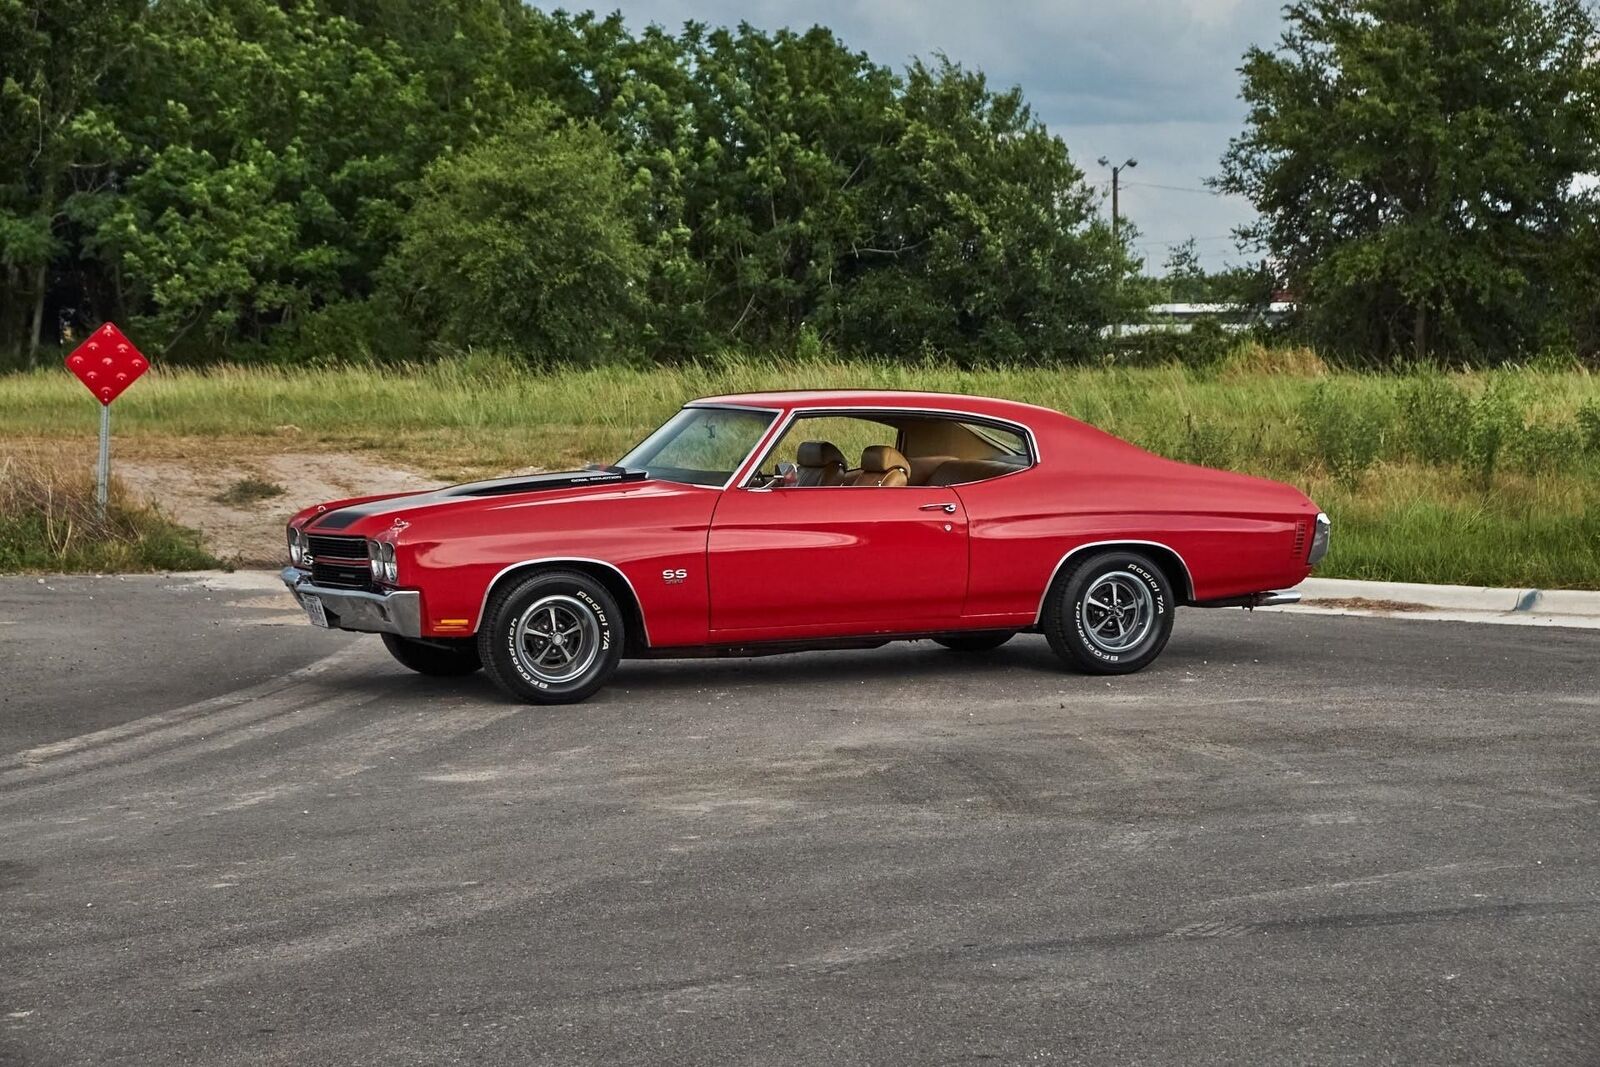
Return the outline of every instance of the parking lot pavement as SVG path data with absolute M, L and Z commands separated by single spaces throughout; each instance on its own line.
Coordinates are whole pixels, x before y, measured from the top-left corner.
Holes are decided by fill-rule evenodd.
M 72 585 L 41 607 L 33 580 L 0 579 L 0 658 L 6 678 L 0 750 L 0 1061 L 170 1064 L 1231 1062 L 1598 1063 L 1600 1054 L 1600 641 L 1592 631 L 1185 610 L 1165 657 L 1147 673 L 1108 681 L 1061 673 L 1036 636 L 972 657 L 924 644 L 751 660 L 627 663 L 611 688 L 581 707 L 538 710 L 505 703 L 484 680 L 428 682 L 393 666 L 376 641 L 315 633 L 257 592 L 163 588 L 163 579 L 128 579 L 112 594 Z M 69 639 L 123 659 L 115 672 L 56 655 Z

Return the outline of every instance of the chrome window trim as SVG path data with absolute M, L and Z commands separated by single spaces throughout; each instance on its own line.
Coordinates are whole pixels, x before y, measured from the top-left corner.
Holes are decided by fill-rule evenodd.
M 977 481 L 987 482 L 1025 472 L 1039 466 L 1042 459 L 1036 437 L 1030 426 L 999 417 L 952 409 L 915 407 L 855 406 L 830 406 L 790 408 L 787 417 L 777 423 L 779 430 L 766 447 L 758 449 L 759 455 L 755 463 L 746 463 L 750 470 L 732 481 L 730 485 L 737 483 L 745 491 L 767 491 L 743 484 L 788 432 L 793 423 L 804 417 L 844 415 L 871 418 L 874 414 L 915 415 L 944 418 L 954 421 L 969 421 L 1006 428 L 1019 433 L 1027 443 L 1029 451 L 1028 464 L 1006 474 Z M 796 488 L 831 488 L 825 486 Z
M 499 580 L 509 573 L 519 568 L 549 563 L 583 563 L 604 567 L 618 575 L 629 589 L 637 606 L 645 645 L 650 646 L 647 620 L 643 603 L 639 597 L 636 588 L 624 572 L 616 565 L 607 561 L 590 557 L 568 556 L 529 558 L 509 565 L 501 569 L 486 586 L 476 618 L 476 629 L 481 630 L 485 622 L 484 617 L 488 600 Z
M 1041 624 L 1047 597 L 1061 569 L 1074 555 L 1093 548 L 1132 545 L 1142 545 L 1161 548 L 1172 553 L 1178 560 L 1184 571 L 1186 585 L 1185 596 L 1191 602 L 1194 598 L 1194 587 L 1191 569 L 1182 555 L 1170 545 L 1160 542 L 1138 539 L 1123 538 L 1108 540 L 1096 541 L 1077 546 L 1066 553 L 1058 562 L 1052 571 L 1041 595 L 1035 618 L 1035 625 Z

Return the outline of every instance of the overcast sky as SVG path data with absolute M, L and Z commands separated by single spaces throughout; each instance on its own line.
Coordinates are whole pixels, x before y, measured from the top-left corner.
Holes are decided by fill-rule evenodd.
M 746 21 L 762 29 L 827 25 L 853 49 L 867 52 L 874 60 L 901 70 L 911 58 L 942 51 L 965 66 L 981 68 L 996 86 L 1020 84 L 1039 117 L 1066 142 L 1076 162 L 1096 181 L 1109 186 L 1109 175 L 1094 162 L 1101 156 L 1138 159 L 1123 191 L 1123 214 L 1140 229 L 1139 250 L 1152 270 L 1160 267 L 1169 245 L 1193 236 L 1210 267 L 1241 259 L 1228 233 L 1253 214 L 1245 202 L 1191 191 L 1216 173 L 1220 156 L 1243 120 L 1236 67 L 1250 43 L 1272 44 L 1278 37 L 1281 0 L 878 0 L 613 0 L 593 5 L 600 10 L 620 9 L 634 30 L 654 22 L 675 30 L 690 19 L 720 26 Z M 588 5 L 569 1 L 559 6 L 581 10 Z

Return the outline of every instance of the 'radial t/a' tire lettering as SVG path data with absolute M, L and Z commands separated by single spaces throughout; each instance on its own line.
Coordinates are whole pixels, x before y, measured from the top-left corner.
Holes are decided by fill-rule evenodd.
M 519 700 L 536 704 L 560 704 L 580 702 L 601 688 L 615 670 L 624 646 L 624 620 L 616 601 L 602 583 L 582 572 L 563 570 L 540 571 L 500 587 L 490 599 L 478 631 L 478 649 L 486 672 L 504 692 Z
M 1170 636 L 1176 604 L 1170 583 L 1161 568 L 1144 554 L 1130 551 L 1106 551 L 1070 563 L 1054 580 L 1046 598 L 1042 627 L 1053 651 L 1069 666 L 1090 674 L 1129 674 L 1145 668 L 1159 656 Z

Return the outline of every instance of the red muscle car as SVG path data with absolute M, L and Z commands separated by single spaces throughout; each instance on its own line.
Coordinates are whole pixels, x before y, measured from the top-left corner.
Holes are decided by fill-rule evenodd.
M 399 663 L 427 675 L 462 675 L 483 668 L 507 694 L 536 704 L 581 701 L 603 686 L 623 657 L 748 655 L 821 648 L 869 648 L 894 640 L 930 639 L 959 652 L 992 650 L 1019 632 L 1041 632 L 1066 665 L 1089 673 L 1124 674 L 1150 665 L 1167 643 L 1177 606 L 1252 606 L 1298 600 L 1281 590 L 1299 583 L 1328 550 L 1329 521 L 1303 493 L 1280 483 L 1166 460 L 1053 410 L 1002 400 L 929 393 L 814 390 L 723 396 L 692 401 L 612 467 L 496 479 L 425 492 L 332 501 L 302 511 L 289 522 L 287 586 L 317 626 L 378 633 Z

